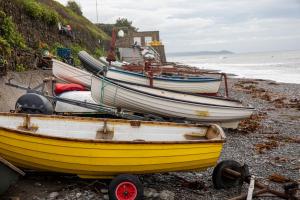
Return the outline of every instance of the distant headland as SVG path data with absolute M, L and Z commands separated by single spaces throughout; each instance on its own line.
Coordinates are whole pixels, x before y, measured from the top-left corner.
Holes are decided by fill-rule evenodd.
M 187 56 L 202 55 L 209 55 L 224 54 L 233 54 L 235 53 L 227 50 L 222 50 L 220 51 L 203 51 L 187 52 L 176 52 L 168 53 L 168 56 Z

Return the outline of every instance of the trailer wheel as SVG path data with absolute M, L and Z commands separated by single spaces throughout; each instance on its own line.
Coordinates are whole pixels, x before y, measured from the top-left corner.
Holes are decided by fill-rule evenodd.
M 112 180 L 109 186 L 109 199 L 112 200 L 142 200 L 143 198 L 143 186 L 138 177 L 133 175 L 128 174 L 124 174 L 118 176 Z
M 226 160 L 216 164 L 218 165 L 214 168 L 212 176 L 213 184 L 216 189 L 226 189 L 238 186 L 241 182 L 239 178 L 235 178 L 226 176 L 224 169 L 227 168 L 240 172 L 241 170 L 241 165 L 237 162 L 233 160 Z

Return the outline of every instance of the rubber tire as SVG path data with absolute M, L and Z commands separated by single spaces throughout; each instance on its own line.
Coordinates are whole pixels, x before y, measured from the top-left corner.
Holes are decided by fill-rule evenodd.
M 240 184 L 240 180 L 238 179 L 231 179 L 224 177 L 222 173 L 225 168 L 229 168 L 236 171 L 241 171 L 239 170 L 241 166 L 240 163 L 237 162 L 233 160 L 226 160 L 216 164 L 218 165 L 214 168 L 212 176 L 213 184 L 215 189 L 227 189 L 238 186 Z
M 99 71 L 103 71 L 106 65 L 101 62 L 100 61 L 96 59 L 85 51 L 80 51 L 78 54 L 78 56 L 84 68 L 88 71 L 94 74 L 96 76 Z
M 115 191 L 118 185 L 122 182 L 130 182 L 134 184 L 136 186 L 137 190 L 137 198 L 136 196 L 135 200 L 142 200 L 144 195 L 144 190 L 143 185 L 140 181 L 137 176 L 129 174 L 123 174 L 114 178 L 109 185 L 109 199 L 112 200 L 118 200 L 115 194 Z

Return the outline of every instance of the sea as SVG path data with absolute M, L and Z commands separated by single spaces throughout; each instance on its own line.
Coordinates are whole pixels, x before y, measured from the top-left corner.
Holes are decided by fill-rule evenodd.
M 188 65 L 197 67 L 201 69 L 205 69 L 218 70 L 229 74 L 233 74 L 239 78 L 246 78 L 257 79 L 272 80 L 278 82 L 289 83 L 293 83 L 300 84 L 300 50 L 298 51 L 267 52 L 249 53 L 219 54 L 202 55 L 193 53 L 192 55 L 187 54 L 182 55 L 178 54 L 174 55 L 168 55 L 168 61 L 173 62 L 177 62 Z

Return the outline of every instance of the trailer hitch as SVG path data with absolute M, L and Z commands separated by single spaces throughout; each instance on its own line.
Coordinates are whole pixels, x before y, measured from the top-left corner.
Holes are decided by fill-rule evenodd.
M 244 182 L 249 184 L 253 183 L 254 187 L 250 195 L 247 193 L 243 193 L 236 197 L 229 199 L 232 200 L 237 200 L 252 199 L 252 197 L 256 197 L 263 194 L 270 194 L 283 199 L 296 200 L 300 200 L 300 196 L 297 196 L 297 192 L 300 191 L 299 182 L 293 181 L 283 186 L 284 192 L 272 189 L 267 185 L 262 183 L 255 179 L 255 177 L 250 175 L 249 170 L 247 165 L 241 166 L 238 162 L 231 160 L 226 160 L 221 162 L 215 167 L 212 176 L 215 189 L 226 189 L 239 186 L 241 188 Z

